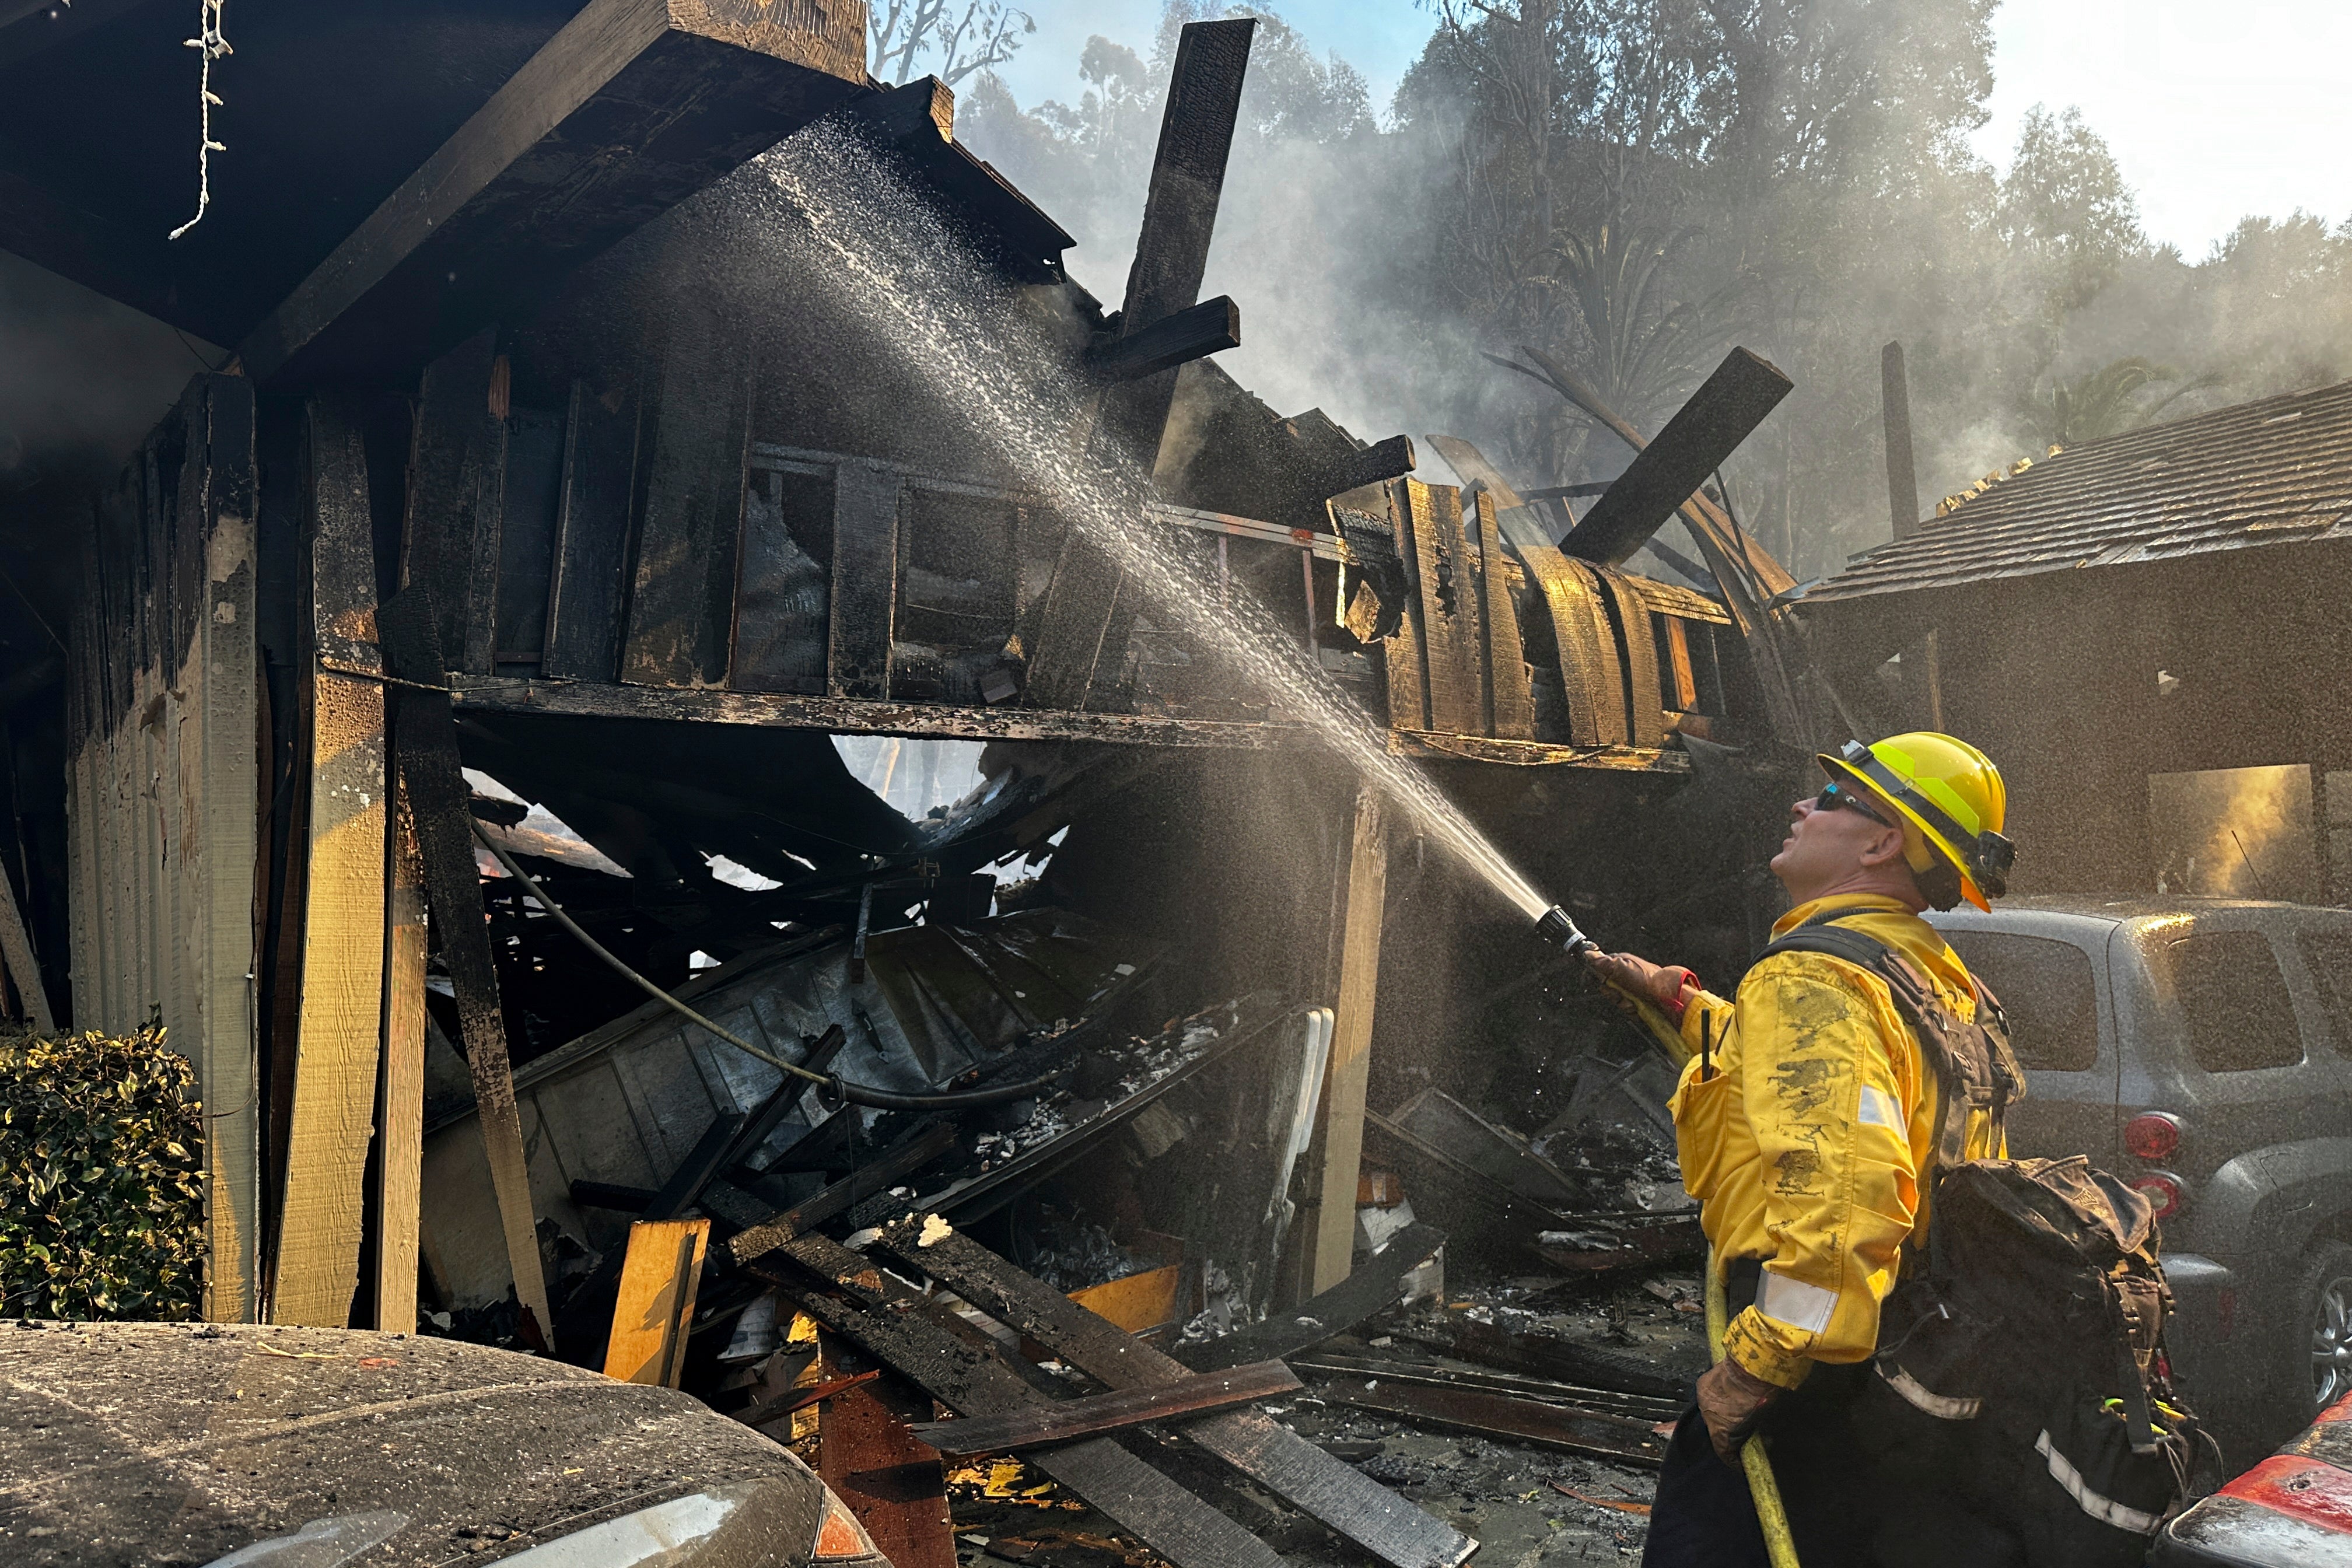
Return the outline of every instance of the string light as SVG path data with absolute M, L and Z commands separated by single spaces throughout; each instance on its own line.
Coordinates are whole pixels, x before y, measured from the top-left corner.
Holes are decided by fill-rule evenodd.
M 199 50 L 201 56 L 200 84 L 199 202 L 194 216 L 170 233 L 169 239 L 177 240 L 202 220 L 209 207 L 209 154 L 215 151 L 226 151 L 225 144 L 214 140 L 210 126 L 211 110 L 225 101 L 212 91 L 209 74 L 215 61 L 234 53 L 223 32 L 226 0 L 200 0 L 199 37 L 184 40 L 185 46 Z

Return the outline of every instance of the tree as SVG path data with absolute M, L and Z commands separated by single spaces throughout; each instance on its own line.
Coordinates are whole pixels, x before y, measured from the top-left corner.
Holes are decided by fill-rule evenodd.
M 2179 369 L 2132 355 L 2054 384 L 2047 395 L 2036 401 L 2037 437 L 2053 445 L 2067 446 L 2118 434 L 2153 422 L 2182 396 L 2220 384 L 2221 376 L 2211 374 L 2186 378 Z M 2168 384 L 2171 390 L 2157 394 L 2157 389 Z
M 2055 116 L 2038 104 L 2026 117 L 2011 167 L 2001 185 L 1998 223 L 2014 255 L 2045 270 L 2048 299 L 2060 313 L 2080 308 L 2113 279 L 2126 258 L 2146 247 L 2136 201 L 2104 140 L 2085 124 L 2078 108 Z
M 879 0 L 869 8 L 869 72 L 879 79 L 899 85 L 916 78 L 918 64 L 936 55 L 939 64 L 928 72 L 952 88 L 970 76 L 1012 60 L 1026 36 L 1035 33 L 1034 20 L 1027 12 L 1007 6 L 999 0 L 967 0 L 959 15 L 952 0 Z

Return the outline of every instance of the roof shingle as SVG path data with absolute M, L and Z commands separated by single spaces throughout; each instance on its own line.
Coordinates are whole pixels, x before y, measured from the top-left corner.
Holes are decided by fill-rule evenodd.
M 1994 486 L 1907 537 L 1856 556 L 1844 572 L 1808 592 L 1804 603 L 1822 604 L 2073 569 L 2123 564 L 2261 545 L 2352 536 L 2352 381 L 2318 389 L 2254 401 L 2066 448 Z

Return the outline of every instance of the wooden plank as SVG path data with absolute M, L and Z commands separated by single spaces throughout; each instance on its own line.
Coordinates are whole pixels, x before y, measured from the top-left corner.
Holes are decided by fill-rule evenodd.
M 1183 1427 L 1185 1437 L 1394 1568 L 1455 1568 L 1475 1550 L 1477 1544 L 1254 1409 L 1205 1415 Z M 934 1215 L 885 1226 L 876 1246 L 904 1265 L 938 1279 L 1000 1322 L 1044 1343 L 1068 1364 L 1116 1390 L 1167 1384 L 1187 1377 L 1190 1368 L 1140 1341 L 1130 1337 L 956 1231 L 939 1235 Z
M 897 585 L 901 484 L 898 473 L 876 463 L 846 458 L 835 468 L 832 572 L 827 633 L 827 694 L 834 698 L 880 700 L 888 697 Z
M 1336 1016 L 1325 1083 L 1319 1141 L 1321 1163 L 1310 1178 L 1314 1219 L 1304 1277 L 1310 1290 L 1319 1292 L 1341 1283 L 1349 1274 L 1355 1223 L 1354 1196 L 1359 1177 L 1370 1042 L 1383 930 L 1388 850 L 1382 796 L 1370 783 L 1359 786 L 1347 868 Z
M 1308 1350 L 1400 1302 L 1403 1279 L 1429 1258 L 1445 1241 L 1445 1232 L 1426 1223 L 1415 1223 L 1395 1236 L 1361 1268 L 1296 1309 L 1184 1351 L 1181 1358 L 1186 1365 L 1205 1373 Z
M 871 701 L 783 693 L 695 690 L 499 678 L 457 681 L 457 701 L 467 708 L 497 711 L 569 713 L 821 730 L 837 733 L 993 740 L 1083 741 L 1123 744 L 1245 749 L 1309 743 L 1311 737 L 1297 725 L 1189 720 L 1135 715 L 1046 712 L 1003 708 L 960 708 L 908 701 Z
M 1171 370 L 1190 361 L 1240 346 L 1239 308 L 1229 296 L 1220 296 L 1172 312 L 1136 332 L 1113 338 L 1087 353 L 1085 364 L 1091 378 L 1105 382 L 1125 381 Z
M 723 685 L 728 669 L 749 446 L 752 362 L 743 334 L 690 303 L 674 312 L 664 338 L 659 394 L 653 409 L 647 468 L 621 663 L 622 680 L 650 686 L 702 687 Z
M 724 1112 L 713 1119 L 685 1157 L 638 1210 L 647 1222 L 677 1219 L 702 1196 L 704 1189 L 730 1158 L 747 1119 L 742 1113 Z M 622 1260 L 608 1254 L 576 1289 L 553 1326 L 556 1341 L 566 1355 L 593 1363 L 603 1363 L 611 1352 L 609 1346 L 601 1351 L 589 1342 L 594 1333 L 609 1325 L 605 1305 L 622 1286 Z
M 376 582 L 365 458 L 356 401 L 313 396 L 304 412 L 312 537 L 310 562 L 315 650 L 307 880 L 293 1094 L 270 1319 L 275 1323 L 347 1327 L 359 1276 L 363 1183 L 377 1084 L 384 951 L 387 793 L 384 686 L 366 675 L 383 670 L 376 629 Z
M 824 1402 L 819 1423 L 819 1475 L 850 1510 L 893 1568 L 954 1568 L 957 1556 L 940 1455 L 911 1429 L 934 1413 L 932 1401 L 904 1378 L 867 1364 L 867 1360 L 836 1335 L 820 1334 L 822 1362 L 838 1387 Z
M 1622 673 L 1622 695 L 1629 743 L 1641 749 L 1663 746 L 1666 732 L 1657 651 L 1647 601 L 1629 577 L 1611 567 L 1595 565 L 1587 568 L 1599 581 L 1601 598 L 1607 606 Z
M 260 675 L 257 629 L 255 402 L 251 384 L 241 376 L 206 376 L 190 434 L 189 467 L 201 476 L 195 496 L 181 510 L 176 568 L 185 603 L 185 653 L 179 684 L 186 698 L 178 776 L 182 793 L 182 865 L 200 868 L 185 889 L 182 915 L 189 943 L 184 1036 L 194 1042 L 207 1112 L 205 1316 L 215 1321 L 250 1321 L 255 1316 L 261 1215 L 260 1116 L 252 979 L 258 962 L 255 898 L 259 782 Z
M 1033 1409 L 988 1417 L 919 1424 L 914 1433 L 942 1455 L 957 1457 L 1013 1452 L 1060 1443 L 1145 1423 L 1223 1410 L 1299 1389 L 1302 1382 L 1281 1362 L 1274 1359 L 1173 1381 L 1066 1400 Z
M 1423 731 L 1430 729 L 1424 641 L 1418 586 L 1418 564 L 1395 482 L 1333 498 L 1328 507 L 1337 527 L 1343 513 L 1388 528 L 1403 584 L 1397 629 L 1381 644 L 1386 691 L 1386 718 L 1391 728 Z
M 956 1143 L 956 1129 L 946 1121 L 934 1121 L 907 1136 L 853 1172 L 793 1207 L 734 1237 L 729 1247 L 738 1266 L 748 1266 L 811 1229 L 840 1215 L 867 1197 L 885 1191 L 950 1151 Z
M 1774 366 L 1747 350 L 1735 348 L 1561 542 L 1565 554 L 1613 566 L 1629 560 L 1696 492 L 1792 389 L 1792 383 Z
M 456 657 L 456 667 L 482 675 L 490 674 L 495 603 L 481 592 L 480 561 L 496 562 L 505 465 L 505 418 L 491 412 L 491 383 L 496 362 L 495 333 L 486 331 L 454 348 L 425 369 L 414 422 L 399 580 L 404 589 L 425 591 L 435 607 L 434 647 Z M 427 676 L 409 678 L 440 679 L 438 668 Z
M 574 380 L 570 391 L 562 494 L 542 672 L 551 677 L 611 681 L 617 676 L 623 619 L 622 598 L 638 436 L 638 403 L 634 385 L 625 382 L 600 395 L 585 380 Z
M 1486 734 L 1483 647 L 1477 589 L 1463 531 L 1457 489 L 1405 479 L 1396 484 L 1402 542 L 1412 550 L 1413 584 L 1419 597 L 1429 730 L 1467 734 Z
M 710 1224 L 706 1218 L 640 1220 L 632 1224 L 603 1367 L 606 1375 L 620 1381 L 678 1388 Z
M 385 924 L 383 1056 L 378 1132 L 379 1161 L 374 1289 L 378 1331 L 414 1333 L 416 1324 L 425 1088 L 426 934 L 422 862 L 410 794 L 399 769 L 394 769 L 388 916 Z
M 1664 673 L 1672 691 L 1673 700 L 1669 705 L 1678 713 L 1696 710 L 1698 704 L 1698 691 L 1689 643 L 1688 624 L 1679 617 L 1663 615 L 1657 623 L 1663 625 L 1666 644 L 1666 657 Z
M 259 384 L 308 384 L 327 377 L 388 376 L 415 365 L 501 315 L 520 320 L 579 264 L 865 88 L 862 6 L 745 5 L 741 0 L 591 0 L 361 225 L 239 346 L 247 373 Z
M 1129 1275 L 1068 1293 L 1075 1301 L 1126 1331 L 1139 1334 L 1170 1327 L 1184 1316 L 1180 1297 L 1187 1268 L 1181 1262 Z
M 398 764 L 413 805 L 424 889 L 454 992 L 493 1193 L 517 1298 L 541 1335 L 552 1328 L 531 1202 L 527 1160 L 502 1016 L 495 963 L 486 925 L 469 822 L 470 787 L 463 778 L 450 700 L 440 692 L 408 684 L 398 688 Z M 411 588 L 384 607 L 383 629 L 396 675 L 409 681 L 426 682 L 443 662 L 434 635 L 436 614 L 431 598 Z
M 1486 733 L 1500 738 L 1533 740 L 1535 730 L 1531 680 L 1522 645 L 1517 615 L 1509 588 L 1509 571 L 1498 528 L 1499 498 L 1482 492 L 1473 498 L 1480 555 L 1480 577 L 1484 596 L 1482 625 L 1488 699 Z
M 1667 1440 L 1655 1433 L 1655 1423 L 1475 1389 L 1431 1386 L 1377 1378 L 1337 1377 L 1318 1384 L 1317 1394 L 1327 1402 L 1395 1416 L 1415 1426 L 1461 1433 L 1646 1468 L 1657 1468 L 1663 1459 Z
M 803 1236 L 749 1265 L 749 1271 L 783 1289 L 824 1327 L 845 1337 L 960 1414 L 975 1416 L 1051 1404 L 1050 1397 L 1032 1387 L 993 1351 L 971 1343 L 916 1311 L 896 1310 L 876 1267 L 824 1237 Z M 1036 1464 L 1179 1568 L 1280 1568 L 1283 1560 L 1242 1527 L 1108 1437 L 1091 1437 L 1035 1457 Z
M 1549 617 L 1568 709 L 1570 742 L 1579 745 L 1622 745 L 1630 743 L 1624 702 L 1624 668 L 1601 594 L 1599 579 L 1589 563 L 1570 559 L 1551 543 L 1530 510 L 1506 508 L 1498 518 L 1498 531 L 1518 555 L 1532 582 L 1543 595 Z

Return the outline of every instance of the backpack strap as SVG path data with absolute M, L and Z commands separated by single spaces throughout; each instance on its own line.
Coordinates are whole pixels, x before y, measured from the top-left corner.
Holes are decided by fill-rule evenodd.
M 1844 910 L 1820 914 L 1763 948 L 1756 962 L 1788 952 L 1819 952 L 1850 963 L 1881 979 L 1927 1058 L 1937 1087 L 1937 1163 L 1948 1169 L 1966 1159 L 1968 1114 L 1973 1108 L 1987 1110 L 1997 1136 L 2021 1079 L 2009 1047 L 2005 1017 L 1990 991 L 1970 976 L 1979 1009 L 1979 1022 L 1965 1022 L 1950 1010 L 1921 973 L 1894 947 L 1856 929 L 1835 923 Z

